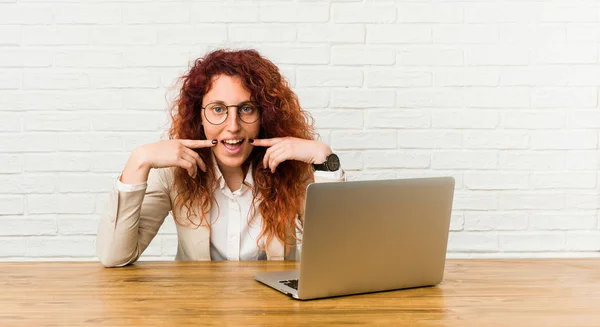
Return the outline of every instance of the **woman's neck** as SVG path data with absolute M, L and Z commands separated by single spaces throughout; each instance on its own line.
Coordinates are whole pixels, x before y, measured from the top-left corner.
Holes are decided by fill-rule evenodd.
M 226 184 L 232 192 L 236 191 L 240 188 L 244 180 L 244 176 L 242 167 L 227 167 L 221 164 L 222 163 L 217 163 L 218 166 L 224 179 Z

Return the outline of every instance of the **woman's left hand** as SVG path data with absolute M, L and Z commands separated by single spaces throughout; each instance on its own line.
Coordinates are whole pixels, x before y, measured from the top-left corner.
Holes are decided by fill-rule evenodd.
M 261 139 L 255 139 L 251 145 L 258 146 L 268 147 L 263 159 L 263 167 L 269 168 L 272 174 L 281 162 L 288 160 L 296 160 L 305 162 L 311 164 L 317 163 L 318 164 L 325 162 L 328 155 L 332 153 L 331 148 L 327 145 L 318 141 L 313 140 L 309 140 L 291 137 L 279 137 L 281 138 Z

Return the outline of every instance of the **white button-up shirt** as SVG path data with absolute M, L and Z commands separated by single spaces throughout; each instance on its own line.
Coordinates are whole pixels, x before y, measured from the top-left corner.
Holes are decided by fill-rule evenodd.
M 254 182 L 252 175 L 252 167 L 250 167 L 240 188 L 232 192 L 227 185 L 216 163 L 215 168 L 218 184 L 213 194 L 214 200 L 210 213 L 211 228 L 210 241 L 210 252 L 212 260 L 262 260 L 267 258 L 264 249 L 264 238 L 257 244 L 258 236 L 262 229 L 262 216 L 256 206 L 254 217 L 249 217 L 252 200 L 252 189 Z M 122 183 L 118 177 L 116 183 L 118 192 L 128 192 L 146 188 L 146 183 L 135 185 Z M 315 175 L 320 175 L 326 178 L 342 179 L 344 174 L 341 168 L 334 172 L 315 171 Z
M 262 228 L 262 218 L 258 212 L 252 217 L 249 216 L 253 198 L 251 189 L 254 185 L 254 181 L 252 176 L 250 168 L 239 190 L 232 192 L 226 184 L 220 170 L 216 170 L 218 189 L 213 193 L 214 199 L 218 206 L 217 210 L 211 210 L 211 246 L 210 251 L 212 260 L 249 260 L 266 259 L 266 253 L 259 248 L 264 249 L 264 239 L 259 244 L 257 241 Z

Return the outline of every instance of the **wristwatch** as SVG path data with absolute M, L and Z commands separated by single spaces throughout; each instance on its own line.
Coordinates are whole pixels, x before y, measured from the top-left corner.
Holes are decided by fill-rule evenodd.
M 340 162 L 339 158 L 336 154 L 332 153 L 332 154 L 328 155 L 325 162 L 321 164 L 313 164 L 313 168 L 314 170 L 327 171 L 337 171 L 340 167 Z

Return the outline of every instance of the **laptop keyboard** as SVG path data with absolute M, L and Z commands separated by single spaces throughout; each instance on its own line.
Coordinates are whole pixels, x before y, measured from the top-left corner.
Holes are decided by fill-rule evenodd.
M 296 290 L 298 289 L 298 279 L 294 279 L 290 280 L 283 280 L 278 282 L 281 283 L 287 286 Z

